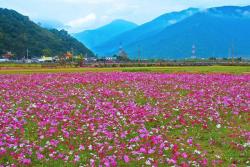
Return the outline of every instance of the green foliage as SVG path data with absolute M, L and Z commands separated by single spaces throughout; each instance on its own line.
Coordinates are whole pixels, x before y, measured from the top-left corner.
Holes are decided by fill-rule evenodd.
M 35 122 L 28 120 L 25 126 L 24 127 L 25 131 L 25 135 L 24 133 L 26 139 L 30 141 L 34 141 L 37 140 L 38 136 L 37 137 L 37 132 L 38 126 Z
M 126 56 L 117 56 L 117 60 L 121 62 L 129 62 L 131 60 Z
M 47 48 L 48 49 L 43 49 L 42 51 L 44 56 L 48 56 L 48 57 L 52 56 L 52 54 L 51 50 Z
M 38 57 L 44 54 L 48 54 L 54 56 L 63 54 L 69 50 L 73 50 L 75 54 L 86 54 L 89 56 L 94 56 L 94 54 L 81 43 L 72 37 L 64 30 L 59 31 L 54 29 L 48 30 L 39 26 L 33 22 L 29 20 L 29 18 L 18 13 L 13 10 L 3 9 L 0 8 L 0 54 L 6 53 L 4 52 L 9 51 L 15 54 L 17 58 L 23 58 L 26 54 L 26 49 L 29 48 L 29 54 L 33 57 Z

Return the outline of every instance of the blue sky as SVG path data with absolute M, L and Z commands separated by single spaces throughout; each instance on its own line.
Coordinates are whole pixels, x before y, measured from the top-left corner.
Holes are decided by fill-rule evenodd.
M 101 26 L 110 22 L 116 19 L 125 19 L 140 24 L 144 23 L 164 13 L 172 11 L 176 11 L 191 7 L 207 8 L 209 7 L 229 5 L 237 5 L 241 6 L 250 5 L 250 0 L 0 0 L 0 7 L 5 8 L 13 9 L 23 14 L 29 16 L 33 20 L 44 20 L 57 21 L 62 23 L 67 26 L 67 30 L 71 32 L 76 32 L 81 31 L 87 29 L 92 29 Z

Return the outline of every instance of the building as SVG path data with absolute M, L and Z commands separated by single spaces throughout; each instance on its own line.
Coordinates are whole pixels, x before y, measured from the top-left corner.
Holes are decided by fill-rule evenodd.
M 43 56 L 39 59 L 37 60 L 40 62 L 52 62 L 53 61 L 53 57 L 49 57 Z
M 124 61 L 128 61 L 129 59 L 128 55 L 122 47 L 120 47 L 117 57 L 117 60 Z
M 9 59 L 0 59 L 0 63 L 3 62 L 9 62 Z
M 3 56 L 3 58 L 7 59 L 11 59 L 13 57 L 15 57 L 13 56 L 15 55 L 10 52 L 6 52 Z

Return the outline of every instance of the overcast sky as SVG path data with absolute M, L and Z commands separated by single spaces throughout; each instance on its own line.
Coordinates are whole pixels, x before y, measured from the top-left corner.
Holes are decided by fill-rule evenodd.
M 250 0 L 0 0 L 0 7 L 5 8 L 13 9 L 23 14 L 29 16 L 33 20 L 43 20 L 58 21 L 71 28 L 67 28 L 71 32 L 76 32 L 81 31 L 87 29 L 92 29 L 108 23 L 116 19 L 123 19 L 131 21 L 140 24 L 144 23 L 160 15 L 171 11 L 175 11 L 184 9 L 190 7 L 195 7 L 204 8 L 216 6 L 231 5 L 238 5 L 242 6 L 246 5 L 250 5 Z

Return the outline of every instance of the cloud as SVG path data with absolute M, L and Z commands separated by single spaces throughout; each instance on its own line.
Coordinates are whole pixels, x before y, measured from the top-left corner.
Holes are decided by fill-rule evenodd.
M 79 18 L 69 21 L 66 25 L 70 26 L 72 28 L 76 29 L 80 29 L 90 25 L 91 24 L 92 24 L 96 21 L 97 17 L 95 13 L 91 13 L 89 14 L 84 17 Z
M 58 1 L 70 4 L 92 4 L 96 5 L 105 3 L 109 3 L 108 4 L 116 2 L 116 0 L 56 0 Z
M 104 15 L 100 17 L 100 21 L 103 22 L 105 22 L 109 20 L 109 16 L 105 15 Z
M 171 25 L 177 23 L 177 20 L 176 20 L 172 19 L 174 20 L 169 20 L 168 24 L 169 23 Z
M 245 11 L 241 13 L 245 16 L 246 16 L 250 17 L 250 12 L 249 11 Z

